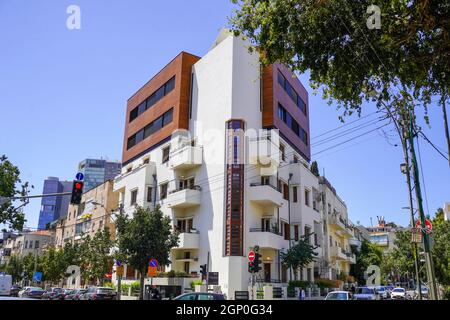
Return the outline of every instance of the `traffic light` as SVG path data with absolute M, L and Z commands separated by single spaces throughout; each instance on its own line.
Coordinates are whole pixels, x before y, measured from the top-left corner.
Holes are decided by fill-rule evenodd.
M 248 271 L 249 273 L 253 273 L 254 271 L 254 263 L 250 261 L 248 263 Z
M 253 262 L 254 266 L 253 265 L 253 270 L 256 274 L 258 272 L 262 269 L 260 265 L 262 261 L 261 260 L 262 255 L 260 254 L 259 253 L 259 246 L 255 246 L 254 250 L 255 254 L 255 258 Z
M 204 265 L 200 265 L 200 272 L 202 275 L 202 280 L 206 279 L 207 273 L 207 266 L 205 263 Z
M 73 180 L 73 185 L 71 199 L 70 203 L 72 204 L 76 204 L 77 205 L 81 203 L 82 196 L 84 183 L 81 181 L 75 180 L 74 182 Z

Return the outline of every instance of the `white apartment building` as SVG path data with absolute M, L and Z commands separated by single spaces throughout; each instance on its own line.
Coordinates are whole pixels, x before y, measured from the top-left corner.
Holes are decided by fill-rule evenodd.
M 172 264 L 165 269 L 183 271 L 194 276 L 199 273 L 200 265 L 207 264 L 208 272 L 219 272 L 219 286 L 229 299 L 233 299 L 235 291 L 248 290 L 249 278 L 247 254 L 255 245 L 259 246 L 263 261 L 259 281 L 283 287 L 294 275 L 281 265 L 280 254 L 302 236 L 309 235 L 309 240 L 317 246 L 318 260 L 300 272 L 299 278 L 314 281 L 315 271 L 320 270 L 318 262 L 329 258 L 322 209 L 322 188 L 317 177 L 310 172 L 309 119 L 308 95 L 299 80 L 284 66 L 276 64 L 264 68 L 260 65 L 257 54 L 249 52 L 245 41 L 232 35 L 226 30 L 222 30 L 211 49 L 202 58 L 182 52 L 128 100 L 124 141 L 122 173 L 115 179 L 114 190 L 119 192 L 120 201 L 126 213 L 132 214 L 136 205 L 151 208 L 159 204 L 164 213 L 172 218 L 173 224 L 181 233 L 179 246 L 171 251 Z

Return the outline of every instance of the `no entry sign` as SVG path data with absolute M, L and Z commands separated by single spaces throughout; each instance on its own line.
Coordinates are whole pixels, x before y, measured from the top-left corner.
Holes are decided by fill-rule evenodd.
M 252 262 L 255 260 L 255 253 L 254 251 L 250 251 L 248 254 L 248 259 L 251 263 Z
M 430 220 L 429 219 L 425 219 L 425 227 L 426 228 L 422 229 L 421 222 L 420 220 L 417 220 L 415 226 L 416 228 L 421 229 L 428 234 L 430 234 L 432 230 L 432 224 Z

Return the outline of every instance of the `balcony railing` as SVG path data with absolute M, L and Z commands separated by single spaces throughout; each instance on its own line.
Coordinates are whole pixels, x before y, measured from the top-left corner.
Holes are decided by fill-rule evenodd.
M 275 186 L 269 183 L 264 183 L 256 182 L 254 183 L 250 183 L 251 188 L 252 187 L 263 186 L 268 186 L 279 192 L 280 192 L 279 188 L 278 188 Z
M 250 227 L 249 232 L 268 232 L 272 233 L 276 235 L 282 236 L 282 235 L 277 229 L 273 228 L 251 228 Z
M 179 188 L 169 191 L 169 195 L 172 194 L 185 190 L 195 190 L 200 191 L 202 190 L 200 186 L 196 185 L 195 186 L 185 187 Z

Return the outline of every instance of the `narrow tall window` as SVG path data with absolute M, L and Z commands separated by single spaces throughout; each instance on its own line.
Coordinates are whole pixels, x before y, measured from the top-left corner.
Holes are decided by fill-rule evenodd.
M 162 163 L 165 163 L 169 161 L 170 150 L 170 146 L 166 147 L 162 150 Z
M 167 198 L 168 183 L 164 183 L 166 184 L 161 184 L 160 187 L 160 199 L 162 200 L 166 198 Z
M 132 191 L 131 192 L 131 198 L 130 205 L 134 205 L 138 202 L 137 201 L 138 190 L 137 189 Z
M 298 202 L 298 189 L 295 185 L 293 188 L 293 202 L 296 203 Z
M 281 144 L 280 143 L 279 149 L 281 157 L 281 160 L 284 161 L 285 161 L 285 156 L 286 158 L 285 151 L 285 146 Z
M 150 202 L 148 203 L 152 202 L 152 194 L 153 190 L 152 192 L 153 188 L 151 187 L 147 187 L 147 202 Z
M 310 192 L 309 190 L 305 188 L 305 204 L 306 206 L 310 206 Z

